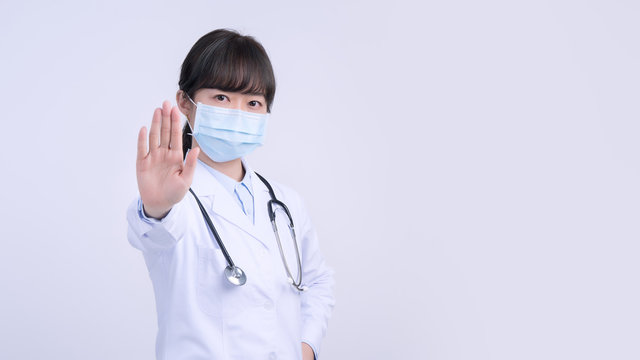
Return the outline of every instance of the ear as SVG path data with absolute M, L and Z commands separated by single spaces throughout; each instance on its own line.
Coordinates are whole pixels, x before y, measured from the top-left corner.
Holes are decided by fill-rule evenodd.
M 195 111 L 195 107 L 191 101 L 186 97 L 186 95 L 183 90 L 178 90 L 176 94 L 176 102 L 180 111 L 183 114 L 189 119 L 191 118 L 191 114 Z

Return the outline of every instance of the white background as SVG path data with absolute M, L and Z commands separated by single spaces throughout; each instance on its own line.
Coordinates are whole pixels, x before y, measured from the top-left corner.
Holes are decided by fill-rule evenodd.
M 165 99 L 175 100 L 180 65 L 194 41 L 210 30 L 226 26 L 257 37 L 269 52 L 279 82 L 266 145 L 250 157 L 251 165 L 268 177 L 297 189 L 305 199 L 320 236 L 323 253 L 336 272 L 336 306 L 321 353 L 322 359 L 640 359 L 639 219 L 640 45 L 640 5 L 632 1 L 338 1 L 74 1 L 3 1 L 0 7 L 1 194 L 0 233 L 0 359 L 153 359 L 156 324 L 153 292 L 142 257 L 126 240 L 125 208 L 136 195 L 135 164 L 137 129 L 150 123 L 153 110 Z

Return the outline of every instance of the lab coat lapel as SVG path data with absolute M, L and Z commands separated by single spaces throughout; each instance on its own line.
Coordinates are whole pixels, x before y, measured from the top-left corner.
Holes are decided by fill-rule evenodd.
M 253 225 L 232 197 L 215 178 L 209 171 L 204 163 L 198 160 L 191 188 L 199 198 L 208 198 L 211 205 L 207 210 L 212 212 L 210 217 L 218 216 L 233 224 L 268 247 L 264 234 L 260 230 L 261 228 Z M 265 221 L 263 216 L 268 216 L 266 209 L 267 204 L 258 193 L 262 193 L 263 186 L 256 186 L 262 184 L 255 174 L 252 178 L 252 185 L 255 193 L 254 206 L 256 225 Z M 265 209 L 261 212 L 259 211 L 263 204 Z M 224 236 L 222 233 L 221 236 L 224 242 Z M 257 179 L 260 184 L 255 183 Z
M 268 203 L 271 199 L 268 189 L 265 185 L 253 171 L 252 174 L 252 186 L 254 190 L 254 201 L 255 223 L 255 231 L 261 236 L 261 240 L 268 248 L 275 244 L 275 237 L 272 226 L 269 219 L 268 210 Z

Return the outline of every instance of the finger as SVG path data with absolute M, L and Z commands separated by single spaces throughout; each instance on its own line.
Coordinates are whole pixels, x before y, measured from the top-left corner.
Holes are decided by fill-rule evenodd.
M 140 130 L 138 135 L 137 152 L 137 161 L 141 161 L 142 160 L 146 157 L 147 153 L 147 131 L 146 126 L 143 126 Z
M 171 120 L 170 118 L 171 106 L 170 102 L 165 100 L 162 106 L 162 116 L 160 136 L 160 148 L 168 148 L 170 141 Z
M 191 184 L 193 179 L 194 174 L 200 149 L 198 148 L 193 148 L 188 152 L 182 173 L 182 175 L 187 183 Z
M 152 152 L 158 148 L 159 144 L 159 136 L 162 116 L 161 118 L 161 109 L 156 107 L 153 117 L 151 127 L 149 133 L 149 152 Z
M 177 107 L 173 107 L 171 111 L 171 134 L 170 145 L 171 149 L 177 151 L 182 152 L 182 139 L 181 122 L 181 118 L 180 113 Z

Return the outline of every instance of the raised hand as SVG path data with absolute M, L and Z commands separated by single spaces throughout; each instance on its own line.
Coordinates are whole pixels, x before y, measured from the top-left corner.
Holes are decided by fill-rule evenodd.
M 142 126 L 138 136 L 138 146 L 136 166 L 137 182 L 145 213 L 149 217 L 160 219 L 164 217 L 176 203 L 182 200 L 191 185 L 200 148 L 190 150 L 183 164 L 182 137 L 179 111 L 177 107 L 172 108 L 169 101 L 165 101 L 161 108 L 155 109 L 149 135 L 149 147 L 147 151 L 147 128 Z

